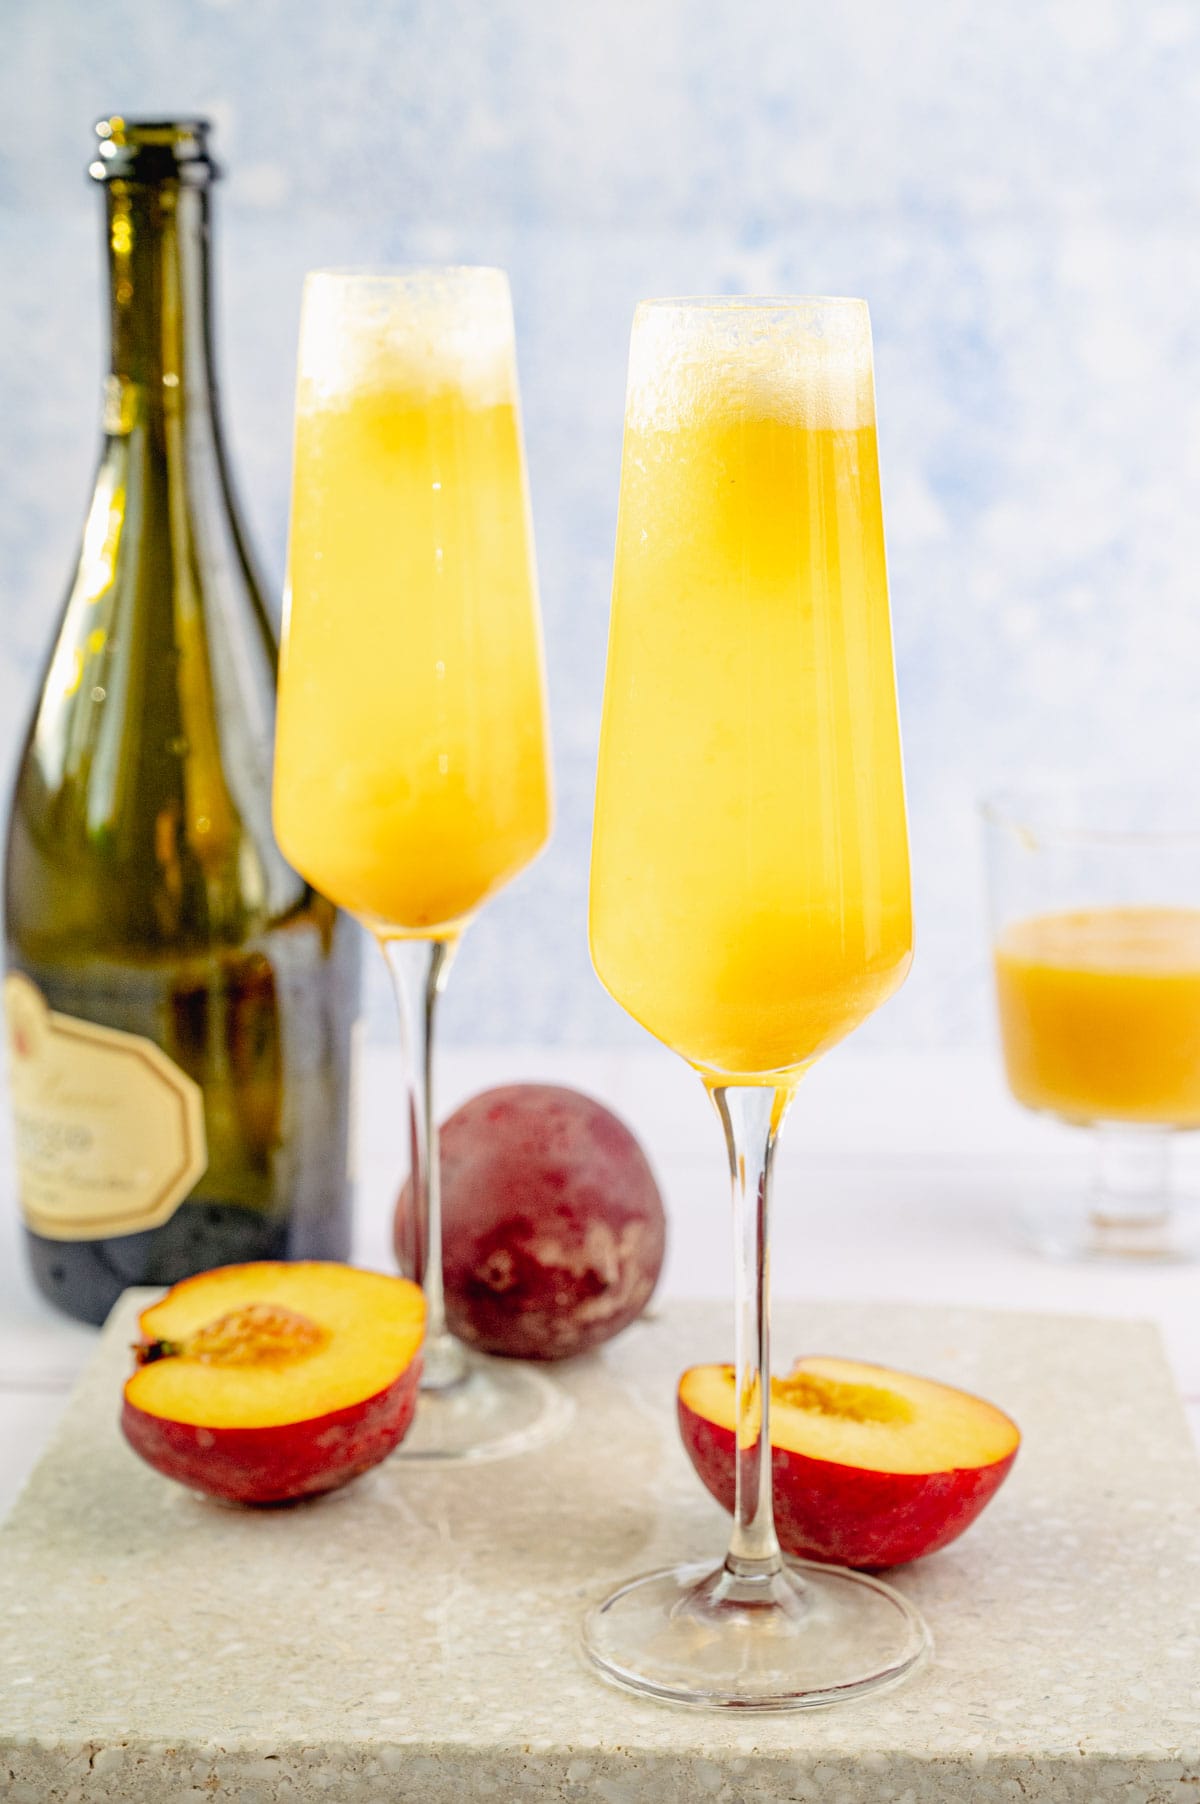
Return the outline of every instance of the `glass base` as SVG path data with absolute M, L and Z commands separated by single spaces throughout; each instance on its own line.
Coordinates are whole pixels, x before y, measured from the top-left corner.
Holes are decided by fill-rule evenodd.
M 758 1586 L 732 1579 L 725 1569 L 707 1563 L 685 1564 L 632 1579 L 589 1613 L 584 1626 L 585 1650 L 605 1678 L 622 1688 L 681 1705 L 764 1711 L 828 1707 L 895 1685 L 916 1668 L 932 1645 L 920 1615 L 902 1596 L 873 1577 L 816 1563 L 788 1560 L 783 1570 Z
M 566 1392 L 550 1378 L 521 1364 L 469 1355 L 466 1375 L 458 1382 L 441 1389 L 421 1389 L 414 1423 L 391 1458 L 409 1462 L 488 1461 L 519 1455 L 541 1447 L 561 1434 L 571 1421 L 575 1406 Z
M 1023 1244 L 1044 1257 L 1057 1260 L 1093 1260 L 1109 1262 L 1178 1263 L 1200 1259 L 1200 1206 L 1194 1201 L 1172 1197 L 1170 1206 L 1159 1211 L 1124 1213 L 1108 1211 L 1093 1198 L 1085 1196 L 1031 1198 L 1018 1212 L 1018 1225 Z

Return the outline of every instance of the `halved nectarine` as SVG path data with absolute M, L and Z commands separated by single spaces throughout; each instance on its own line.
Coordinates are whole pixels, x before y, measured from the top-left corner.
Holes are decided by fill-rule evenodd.
M 798 1360 L 788 1378 L 771 1380 L 771 1436 L 776 1526 L 782 1548 L 793 1555 L 863 1569 L 877 1569 L 906 1562 L 946 1546 L 966 1529 L 997 1490 L 1015 1459 L 1020 1437 L 1014 1422 L 993 1405 L 960 1390 L 884 1367 L 827 1357 Z M 679 1381 L 678 1420 L 686 1450 L 708 1490 L 728 1511 L 734 1509 L 735 1369 L 727 1364 L 692 1367 Z
M 134 1348 L 138 1367 L 125 1385 L 122 1428 L 132 1447 L 160 1473 L 210 1495 L 245 1504 L 276 1504 L 336 1488 L 382 1460 L 402 1440 L 415 1412 L 425 1314 L 423 1293 L 407 1280 L 325 1262 L 260 1262 L 215 1269 L 179 1283 L 138 1318 L 143 1340 Z

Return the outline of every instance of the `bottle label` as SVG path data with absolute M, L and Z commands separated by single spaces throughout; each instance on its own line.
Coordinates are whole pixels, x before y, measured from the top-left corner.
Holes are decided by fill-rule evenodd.
M 168 1220 L 205 1171 L 208 1159 L 201 1087 L 149 1039 L 51 1011 L 42 992 L 25 976 L 12 972 L 3 983 L 21 1209 L 29 1228 L 40 1236 L 63 1241 L 96 1240 L 156 1228 Z

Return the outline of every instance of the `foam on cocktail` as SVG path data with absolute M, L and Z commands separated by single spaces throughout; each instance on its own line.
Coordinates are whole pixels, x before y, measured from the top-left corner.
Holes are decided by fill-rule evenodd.
M 856 430 L 873 425 L 875 417 L 870 328 L 866 304 L 840 302 L 826 313 L 819 302 L 810 303 L 806 319 L 793 303 L 735 298 L 726 305 L 698 306 L 687 301 L 651 301 L 640 306 L 630 354 L 626 421 L 634 432 L 674 431 L 737 417 L 776 420 L 808 430 Z
M 330 270 L 313 272 L 305 279 L 297 396 L 300 410 L 336 405 L 363 390 L 380 389 L 402 392 L 418 402 L 440 392 L 457 391 L 470 406 L 489 407 L 514 401 L 516 382 L 511 295 L 503 270 L 465 267 L 393 272 Z

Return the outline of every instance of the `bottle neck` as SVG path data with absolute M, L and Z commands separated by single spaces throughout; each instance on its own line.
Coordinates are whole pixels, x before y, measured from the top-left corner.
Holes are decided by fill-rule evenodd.
M 145 183 L 113 181 L 106 188 L 106 210 L 111 344 L 106 423 L 110 431 L 129 431 L 135 423 L 187 418 L 190 424 L 207 418 L 216 434 L 215 403 L 209 297 L 209 204 L 207 188 L 178 182 Z

